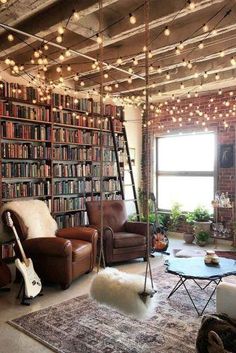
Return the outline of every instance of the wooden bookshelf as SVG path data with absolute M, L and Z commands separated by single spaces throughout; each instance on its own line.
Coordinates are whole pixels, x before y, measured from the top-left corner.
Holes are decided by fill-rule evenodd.
M 99 104 L 90 99 L 78 99 L 68 96 L 53 94 L 50 102 L 41 102 L 37 91 L 32 88 L 3 82 L 4 87 L 0 89 L 0 114 L 1 132 L 0 136 L 1 150 L 1 184 L 0 191 L 1 203 L 18 199 L 40 199 L 46 202 L 59 226 L 73 226 L 86 223 L 85 208 L 86 200 L 98 200 L 100 196 L 100 162 L 99 149 L 100 128 L 102 123 L 104 150 L 104 195 L 107 199 L 122 198 L 118 173 L 118 165 L 114 151 L 114 140 L 119 149 L 123 149 L 122 132 L 122 120 L 116 116 L 121 116 L 121 109 L 110 105 L 105 108 L 105 117 L 100 120 L 99 109 Z M 114 130 L 117 136 L 111 136 Z M 115 125 L 111 130 L 111 123 Z

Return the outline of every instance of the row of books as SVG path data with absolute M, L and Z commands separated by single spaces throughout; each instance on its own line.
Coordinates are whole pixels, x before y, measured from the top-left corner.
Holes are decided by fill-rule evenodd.
M 34 182 L 28 181 L 30 182 L 11 183 L 7 183 L 3 182 L 2 185 L 2 198 L 7 199 L 22 197 L 46 196 L 49 196 L 51 192 L 51 184 L 49 181 L 41 182 Z
M 60 160 L 81 161 L 92 160 L 92 149 L 91 147 L 87 148 L 83 148 L 76 146 L 55 146 L 53 152 L 53 159 Z
M 12 162 L 8 162 L 6 163 L 2 163 L 2 176 L 7 178 L 20 177 L 38 178 L 49 177 L 51 176 L 51 166 L 47 164 L 44 162 L 37 162 L 33 163 L 23 162 L 18 163 Z
M 91 164 L 60 164 L 58 163 L 53 165 L 53 173 L 54 177 L 61 177 L 65 178 L 74 177 L 81 177 L 85 176 L 85 177 L 93 175 L 91 173 Z
M 113 140 L 112 137 L 110 133 L 102 133 L 102 141 L 103 145 L 107 146 L 111 146 L 112 148 L 113 144 Z M 93 132 L 92 135 L 92 144 L 95 145 L 100 145 L 100 143 L 101 133 L 99 132 Z
M 61 128 L 55 128 L 53 132 L 53 138 L 55 142 L 59 142 L 85 144 L 91 144 L 92 142 L 92 137 L 91 132 L 84 131 L 78 130 L 69 129 Z
M 105 164 L 103 167 L 103 176 L 107 176 L 105 177 L 112 176 L 117 176 L 117 168 L 116 164 Z M 93 171 L 92 173 L 93 177 L 100 177 L 100 165 L 93 165 Z
M 51 132 L 51 128 L 40 125 L 35 125 L 18 123 L 7 121 L 3 121 L 1 124 L 1 136 L 4 138 L 18 138 L 27 139 L 40 140 L 44 141 L 46 140 L 50 140 Z
M 0 102 L 0 115 L 3 116 L 15 117 L 33 120 L 36 121 L 46 121 L 46 122 L 50 121 L 50 109 L 43 106 L 39 106 L 21 105 L 15 103 L 9 102 Z
M 106 130 L 110 129 L 110 125 L 109 120 L 108 118 L 101 119 L 98 117 L 94 117 L 83 115 L 79 113 L 62 111 L 60 110 L 56 110 L 58 111 L 53 111 L 53 119 L 54 123 L 59 123 L 63 124 L 72 125 L 79 127 L 97 128 L 101 128 Z
M 111 180 L 103 180 L 103 191 L 106 192 L 110 192 L 119 191 L 120 189 L 120 185 L 119 181 L 114 179 L 109 179 Z M 101 190 L 100 185 L 100 180 L 94 180 L 93 183 L 93 192 L 100 192 Z
M 3 244 L 1 246 L 1 254 L 0 259 L 2 259 L 11 258 L 15 256 L 14 247 L 14 243 L 12 242 L 13 243 Z
M 86 224 L 85 217 L 85 212 L 77 212 L 79 213 L 68 214 L 57 216 L 55 218 L 56 221 L 59 229 L 61 228 L 74 227 L 81 225 L 85 225 Z
M 69 194 L 90 193 L 91 193 L 92 187 L 92 181 L 90 180 L 69 180 L 67 181 L 59 181 L 54 183 L 54 194 L 56 195 Z
M 40 103 L 41 99 L 41 98 L 38 90 L 32 87 L 22 85 L 15 83 L 10 83 L 5 81 L 1 81 L 0 84 L 0 96 L 3 97 L 15 98 L 15 99 L 28 101 L 33 102 L 31 101 L 35 100 Z M 51 100 L 47 100 L 45 103 L 49 104 Z
M 76 99 L 75 98 L 68 95 L 65 95 L 54 93 L 52 95 L 52 105 L 53 105 L 57 107 L 61 107 L 65 109 L 67 109 L 67 108 L 81 111 L 92 112 L 92 100 L 84 98 Z
M 44 144 L 39 144 L 41 145 L 30 143 L 9 143 L 3 142 L 1 145 L 1 156 L 2 158 L 6 158 L 33 159 L 51 159 L 51 147 L 49 147 Z
M 116 160 L 115 155 L 115 151 L 111 149 L 112 150 L 107 149 L 103 149 L 103 161 L 106 162 L 115 162 Z M 101 159 L 101 152 L 100 147 L 93 147 L 92 152 L 92 160 L 95 161 L 100 161 Z
M 54 198 L 53 201 L 53 208 L 54 212 L 72 211 L 75 210 L 84 209 L 85 207 L 85 198 L 83 197 L 77 197 L 71 198 L 73 197 L 67 198 L 60 197 L 58 198 Z

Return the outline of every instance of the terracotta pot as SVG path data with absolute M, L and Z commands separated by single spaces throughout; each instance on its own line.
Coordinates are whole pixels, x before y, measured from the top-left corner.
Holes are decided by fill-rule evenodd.
M 210 229 L 212 222 L 213 221 L 201 222 L 194 221 L 194 233 L 195 235 L 199 233 L 201 231 L 207 232 L 210 233 Z
M 183 234 L 183 238 L 185 242 L 185 243 L 190 244 L 192 244 L 194 240 L 195 236 L 194 238 L 194 234 L 185 233 Z

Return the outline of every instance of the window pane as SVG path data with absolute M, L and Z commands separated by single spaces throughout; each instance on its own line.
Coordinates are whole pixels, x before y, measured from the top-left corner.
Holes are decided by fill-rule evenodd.
M 163 209 L 170 210 L 174 202 L 181 203 L 183 211 L 191 211 L 198 206 L 204 206 L 208 208 L 211 213 L 212 211 L 211 202 L 214 197 L 214 177 L 188 177 L 166 176 L 158 176 L 158 208 Z
M 208 133 L 202 134 L 180 136 L 166 137 L 158 139 L 158 147 L 157 153 L 158 161 L 158 170 L 161 171 L 213 171 L 214 169 L 215 142 L 213 133 Z

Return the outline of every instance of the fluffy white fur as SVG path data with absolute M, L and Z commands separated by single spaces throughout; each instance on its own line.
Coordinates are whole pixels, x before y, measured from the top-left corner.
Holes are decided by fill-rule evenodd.
M 1 214 L 6 210 L 10 210 L 14 211 L 21 217 L 25 224 L 28 229 L 28 239 L 32 238 L 47 237 L 54 237 L 57 229 L 57 222 L 53 219 L 45 202 L 38 200 L 28 200 L 26 201 L 15 201 L 9 202 L 4 205 L 1 210 Z
M 113 268 L 108 268 L 98 273 L 91 285 L 90 292 L 91 297 L 100 303 L 113 307 L 126 314 L 134 316 L 140 319 L 151 317 L 155 307 L 155 296 L 151 298 L 148 295 L 145 304 L 138 294 L 143 292 L 144 288 L 144 276 L 136 275 L 125 273 Z M 148 278 L 146 291 L 150 293 L 152 292 L 151 283 Z

